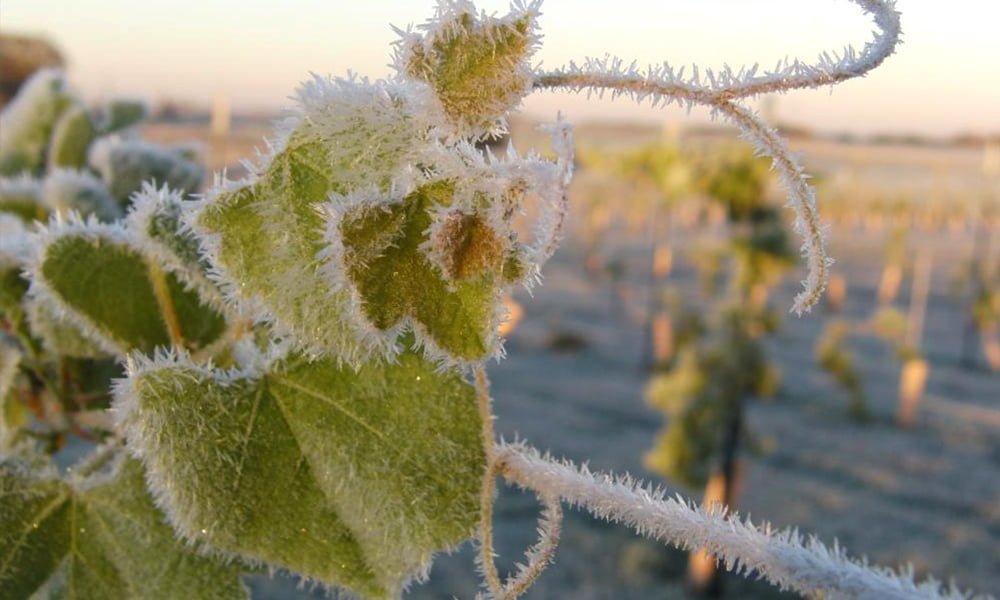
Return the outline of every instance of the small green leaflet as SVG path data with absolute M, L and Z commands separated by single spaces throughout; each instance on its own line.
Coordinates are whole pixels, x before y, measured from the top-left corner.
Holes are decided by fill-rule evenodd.
M 116 99 L 107 103 L 104 108 L 104 119 L 100 125 L 101 132 L 105 134 L 121 130 L 132 126 L 140 122 L 146 117 L 147 109 L 146 104 L 138 100 L 126 99 Z
M 45 349 L 52 355 L 79 358 L 99 358 L 108 356 L 108 352 L 81 331 L 79 323 L 61 316 L 55 308 L 49 304 L 38 299 L 30 297 L 25 298 L 22 305 L 32 334 L 41 340 Z
M 347 277 L 360 295 L 362 312 L 375 328 L 382 331 L 396 330 L 403 321 L 411 321 L 425 337 L 448 356 L 469 361 L 484 359 L 493 351 L 495 314 L 499 291 L 508 284 L 501 277 L 509 243 L 474 216 L 453 219 L 459 226 L 442 225 L 436 240 L 428 240 L 427 232 L 432 223 L 431 209 L 451 205 L 454 186 L 448 180 L 421 186 L 398 203 L 379 209 L 362 210 L 345 215 L 340 224 Z M 423 248 L 430 242 L 436 242 L 440 265 L 435 265 Z M 479 225 L 462 226 L 468 219 Z
M 85 479 L 66 482 L 58 479 L 45 458 L 34 456 L 8 456 L 0 459 L 0 520 L 5 526 L 0 532 L 0 589 L 7 598 L 43 597 L 105 600 L 124 599 L 240 599 L 248 596 L 239 579 L 240 565 L 228 564 L 198 555 L 195 549 L 178 540 L 147 492 L 140 463 L 124 456 L 113 458 L 109 473 L 103 470 Z
M 77 169 L 81 169 L 86 166 L 88 149 L 96 134 L 96 129 L 89 113 L 83 103 L 78 103 L 65 110 L 56 123 L 49 143 L 47 163 L 49 170 L 59 167 Z
M 450 12 L 440 16 L 440 23 L 434 23 L 426 35 L 406 34 L 401 45 L 401 54 L 397 59 L 397 67 L 402 75 L 430 83 L 444 112 L 460 134 L 476 137 L 484 130 L 488 130 L 514 108 L 530 90 L 532 81 L 528 58 L 534 50 L 535 14 L 530 11 L 513 13 L 502 19 L 486 17 L 481 21 L 463 5 L 445 8 Z
M 56 69 L 45 68 L 37 71 L 24 83 L 16 96 L 0 113 L 0 130 L 3 134 L 0 138 L 0 175 L 15 175 L 25 173 L 37 175 L 44 171 L 47 149 L 50 137 L 60 116 L 75 101 L 68 92 L 64 75 Z
M 180 359 L 162 358 L 153 363 L 132 367 L 130 375 L 117 389 L 115 405 L 133 450 L 139 454 L 149 471 L 151 484 L 168 509 L 176 529 L 187 539 L 205 542 L 219 550 L 287 569 L 323 583 L 369 597 L 397 597 L 404 583 L 425 571 L 434 553 L 470 538 L 478 519 L 478 493 L 485 464 L 474 388 L 455 373 L 436 372 L 433 364 L 408 352 L 391 365 L 368 364 L 355 371 L 329 359 L 311 362 L 295 356 L 275 363 L 255 377 L 207 371 Z

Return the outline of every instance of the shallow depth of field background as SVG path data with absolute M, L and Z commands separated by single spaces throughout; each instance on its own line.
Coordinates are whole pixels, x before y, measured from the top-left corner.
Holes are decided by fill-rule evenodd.
M 972 259 L 1000 281 L 1000 104 L 995 71 L 1000 48 L 989 48 L 982 3 L 956 3 L 954 13 L 935 13 L 931 2 L 902 2 L 905 42 L 883 70 L 836 89 L 766 99 L 756 106 L 782 128 L 816 183 L 836 272 L 847 285 L 839 307 L 824 304 L 800 319 L 785 312 L 805 270 L 796 267 L 769 300 L 783 315 L 782 326 L 767 340 L 767 352 L 782 373 L 775 397 L 746 402 L 755 447 L 742 451 L 745 467 L 738 505 L 740 512 L 782 527 L 794 526 L 888 566 L 910 563 L 918 574 L 932 573 L 981 592 L 1000 592 L 1000 377 L 981 335 L 970 323 Z M 700 197 L 672 198 L 669 207 L 642 183 L 582 158 L 570 193 L 571 221 L 564 245 L 545 269 L 543 286 L 512 294 L 525 313 L 506 340 L 507 359 L 490 366 L 498 432 L 596 468 L 657 480 L 642 464 L 665 417 L 645 404 L 644 389 L 651 378 L 651 323 L 664 298 L 698 307 L 700 298 L 697 258 L 728 235 L 723 217 Z M 152 3 L 145 9 L 121 2 L 4 1 L 0 32 L 42 34 L 62 50 L 75 83 L 92 100 L 123 94 L 147 98 L 156 116 L 139 133 L 155 141 L 201 140 L 209 167 L 237 177 L 268 131 L 283 99 L 310 70 L 341 75 L 352 65 L 359 72 L 384 77 L 392 35 L 385 23 L 419 21 L 431 11 L 430 3 L 378 4 L 368 9 L 291 2 L 267 28 L 268 9 L 205 1 L 202 14 L 185 3 Z M 623 4 L 641 17 L 581 9 L 570 15 L 561 3 L 551 0 L 541 26 L 554 48 L 542 57 L 547 68 L 603 48 L 631 58 L 633 50 L 686 62 L 741 64 L 743 52 L 809 58 L 821 49 L 863 42 L 869 27 L 847 2 L 818 2 L 814 12 L 830 11 L 829 26 L 812 11 L 783 2 L 760 2 L 763 16 L 734 2 L 705 2 L 706 7 L 643 17 L 643 3 Z M 570 510 L 556 562 L 528 595 L 532 598 L 681 598 L 686 556 Z M 625 100 L 584 105 L 577 98 L 534 97 L 512 123 L 512 143 L 520 152 L 548 147 L 536 127 L 566 101 L 580 156 L 615 157 L 650 144 L 709 154 L 739 142 L 733 130 L 707 122 L 702 113 L 632 111 Z M 899 251 L 902 278 L 893 297 L 880 302 L 910 315 L 915 303 L 925 307 L 919 347 L 930 369 L 912 427 L 897 425 L 899 364 L 892 348 L 864 327 L 879 307 L 878 289 L 893 248 Z M 848 342 L 872 416 L 863 424 L 849 418 L 847 395 L 817 366 L 814 354 L 818 337 L 833 318 L 854 324 L 858 332 Z M 508 568 L 533 541 L 538 506 L 530 495 L 504 490 L 496 512 L 499 564 Z M 412 588 L 410 598 L 471 597 L 478 582 L 469 546 L 436 562 L 429 583 Z M 256 599 L 320 596 L 280 576 L 249 578 Z M 727 598 L 781 596 L 767 585 L 733 578 L 726 580 Z M 668 275 L 650 273 L 656 246 L 670 248 L 673 260 Z M 351 27 L 364 31 L 376 22 L 380 38 L 345 40 Z M 914 293 L 913 278 L 920 270 L 931 279 L 927 293 Z M 662 481 L 667 488 L 697 500 L 702 491 Z M 729 40 L 716 55 L 705 39 L 713 35 Z M 776 184 L 768 192 L 773 203 L 784 201 Z M 142 75 L 128 61 L 141 53 Z M 969 9 L 964 21 L 951 15 Z

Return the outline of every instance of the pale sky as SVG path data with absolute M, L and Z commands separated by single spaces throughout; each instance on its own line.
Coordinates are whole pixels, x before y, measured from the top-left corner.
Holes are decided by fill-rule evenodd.
M 0 30 L 43 33 L 59 45 L 69 60 L 71 81 L 89 99 L 128 94 L 152 101 L 168 97 L 207 103 L 219 96 L 229 97 L 235 111 L 288 106 L 287 98 L 310 71 L 341 76 L 350 70 L 375 78 L 387 76 L 394 34 L 389 26 L 423 22 L 433 11 L 433 0 L 264 0 L 1 0 Z M 552 68 L 572 60 L 609 53 L 643 65 L 667 61 L 676 66 L 697 62 L 702 67 L 759 63 L 769 66 L 786 55 L 811 60 L 821 51 L 852 44 L 859 48 L 869 38 L 872 25 L 848 0 L 546 0 L 540 26 L 545 38 L 533 61 Z M 898 0 L 897 8 L 903 13 L 903 42 L 896 54 L 868 77 L 818 91 L 795 92 L 778 98 L 776 113 L 781 120 L 806 124 L 823 131 L 941 134 L 1000 132 L 1000 3 L 993 0 Z M 551 120 L 559 108 L 573 121 L 594 118 L 685 119 L 684 112 L 642 109 L 625 100 L 597 102 L 543 92 L 529 97 L 523 111 Z M 505 13 L 509 4 L 503 0 L 480 0 L 476 5 L 488 12 Z

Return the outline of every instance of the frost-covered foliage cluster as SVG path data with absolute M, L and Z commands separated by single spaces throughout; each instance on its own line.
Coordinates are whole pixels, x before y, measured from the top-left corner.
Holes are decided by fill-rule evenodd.
M 482 544 L 486 594 L 515 597 L 540 573 L 556 547 L 561 498 L 675 543 L 709 546 L 732 562 L 802 591 L 850 596 L 913 583 L 844 560 L 814 544 L 732 525 L 718 515 L 697 515 L 698 525 L 664 499 L 584 476 L 527 450 L 495 445 L 484 362 L 502 355 L 500 293 L 514 285 L 532 286 L 560 241 L 573 162 L 570 128 L 559 119 L 550 128 L 555 159 L 485 152 L 477 143 L 504 132 L 508 115 L 532 89 L 564 86 L 633 89 L 635 74 L 589 70 L 541 74 L 530 63 L 538 41 L 539 4 L 515 3 L 508 17 L 485 16 L 465 1 L 442 0 L 429 24 L 400 32 L 392 80 L 314 77 L 299 88 L 294 111 L 243 180 L 231 181 L 222 173 L 207 192 L 191 198 L 201 173 L 185 149 L 163 149 L 141 141 L 127 127 L 140 113 L 134 105 L 111 106 L 96 118 L 72 98 L 60 73 L 41 72 L 0 118 L 0 199 L 3 333 L 0 342 L 0 588 L 18 598 L 36 594 L 69 597 L 244 597 L 238 573 L 263 567 L 289 570 L 306 581 L 368 597 L 394 597 L 427 574 L 433 555 L 477 536 Z M 733 100 L 748 94 L 800 86 L 806 76 L 826 84 L 868 70 L 891 50 L 898 31 L 891 3 L 862 1 L 883 32 L 860 55 L 806 69 L 796 62 L 761 80 L 748 71 L 697 92 L 744 127 L 773 157 L 794 194 L 814 269 L 804 308 L 819 294 L 826 264 L 808 185 L 774 133 Z M 524 569 L 502 585 L 492 564 L 490 516 L 496 475 L 536 490 L 545 503 L 540 540 Z M 103 442 L 68 478 L 56 475 L 47 456 L 72 433 Z M 537 203 L 537 222 L 526 238 L 513 223 L 529 201 Z M 609 84 L 573 78 L 607 76 Z M 681 534 L 666 533 L 676 518 Z M 663 98 L 688 96 L 660 89 Z
M 668 415 L 667 423 L 644 462 L 649 469 L 671 480 L 694 486 L 704 486 L 712 475 L 732 471 L 742 440 L 749 436 L 743 415 L 746 402 L 752 398 L 771 396 L 778 384 L 778 371 L 768 360 L 761 338 L 775 332 L 781 319 L 768 305 L 767 298 L 795 261 L 787 230 L 777 208 L 766 202 L 767 164 L 743 149 L 725 151 L 698 169 L 701 186 L 709 201 L 723 207 L 730 230 L 726 253 L 733 262 L 726 288 L 702 295 L 699 310 L 681 305 L 674 310 L 679 332 L 676 355 L 657 367 L 646 393 L 648 403 Z M 692 312 L 705 317 L 692 324 Z M 730 492 L 734 482 L 727 479 L 725 485 Z

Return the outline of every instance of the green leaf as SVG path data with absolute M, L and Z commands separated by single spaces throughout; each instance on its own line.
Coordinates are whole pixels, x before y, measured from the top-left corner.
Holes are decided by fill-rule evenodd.
M 49 304 L 29 296 L 24 303 L 26 313 L 31 333 L 41 339 L 45 349 L 53 355 L 80 358 L 100 358 L 108 356 L 108 352 L 83 332 L 79 324 L 63 317 Z
M 21 271 L 24 265 L 24 258 L 28 251 L 27 240 L 27 231 L 22 221 L 16 217 L 0 213 L 0 318 L 6 317 L 10 320 L 18 319 L 22 311 L 21 302 L 28 288 L 28 281 L 22 277 Z
M 39 180 L 28 177 L 20 177 L 8 178 L 0 177 L 0 214 L 9 214 L 17 217 L 27 225 L 35 221 L 46 221 L 48 212 L 42 203 L 42 186 Z
M 345 291 L 331 293 L 330 284 L 316 273 L 321 264 L 316 255 L 326 248 L 322 235 L 324 223 L 316 208 L 333 193 L 343 193 L 360 186 L 389 187 L 393 178 L 426 144 L 427 126 L 418 107 L 411 106 L 403 90 L 390 83 L 316 78 L 298 91 L 302 115 L 288 137 L 253 180 L 237 186 L 228 184 L 213 192 L 208 203 L 192 221 L 208 243 L 213 266 L 225 275 L 228 295 L 242 305 L 253 307 L 257 315 L 313 352 L 332 354 L 354 364 L 372 352 L 349 311 L 349 296 Z
M 133 239 L 141 246 L 143 251 L 181 279 L 185 283 L 197 290 L 203 301 L 220 310 L 224 304 L 218 287 L 208 276 L 210 266 L 201 255 L 198 239 L 183 223 L 184 202 L 180 192 L 171 190 L 165 186 L 158 188 L 145 183 L 142 190 L 132 198 L 132 204 L 126 219 L 126 226 Z
M 57 569 L 68 552 L 70 533 L 71 494 L 67 485 L 55 478 L 51 471 L 44 474 L 38 474 L 38 460 L 33 463 L 5 457 L 0 463 L 0 522 L 4 523 L 0 531 L 0 586 L 13 597 L 26 598 L 46 582 Z
M 96 130 L 91 117 L 85 106 L 81 104 L 75 104 L 64 112 L 56 122 L 49 146 L 47 163 L 49 169 L 60 167 L 64 168 L 81 169 L 86 166 L 88 149 L 96 134 Z
M 69 169 L 54 169 L 44 180 L 42 194 L 43 203 L 53 212 L 64 216 L 73 211 L 84 217 L 91 215 L 104 222 L 112 222 L 121 218 L 123 213 L 102 182 L 88 172 Z
M 19 264 L 7 262 L 0 255 L 0 316 L 6 315 L 10 316 L 19 311 L 22 299 L 27 291 L 29 283 L 21 275 L 21 268 Z
M 141 466 L 136 460 L 120 457 L 114 461 L 111 473 L 101 472 L 71 484 L 60 480 L 38 457 L 6 457 L 0 461 L 0 576 L 0 589 L 13 598 L 26 598 L 36 593 L 46 597 L 88 599 L 172 598 L 213 599 L 248 597 L 239 579 L 239 568 L 197 555 L 196 550 L 177 540 L 147 491 Z
M 5 450 L 13 440 L 15 432 L 25 421 L 26 415 L 20 402 L 15 398 L 14 389 L 23 355 L 15 341 L 16 340 L 0 332 L 0 451 Z
M 105 118 L 101 124 L 101 133 L 106 134 L 130 127 L 143 120 L 146 116 L 147 112 L 147 108 L 145 103 L 139 100 L 123 99 L 116 99 L 107 103 L 104 110 L 104 114 Z
M 403 354 L 395 365 L 367 365 L 356 371 L 329 359 L 311 362 L 295 357 L 278 362 L 256 377 L 228 375 L 169 360 L 133 368 L 129 379 L 117 389 L 115 408 L 121 415 L 132 449 L 141 455 L 157 493 L 169 510 L 174 525 L 187 539 L 203 541 L 218 549 L 288 569 L 307 577 L 370 597 L 396 597 L 405 581 L 424 571 L 435 551 L 451 547 L 471 536 L 477 522 L 479 487 L 485 464 L 474 389 L 457 374 L 436 372 L 434 365 L 412 354 Z
M 197 293 L 186 288 L 174 273 L 163 271 L 155 261 L 133 246 L 120 228 L 95 224 L 72 223 L 48 233 L 38 263 L 32 266 L 33 294 L 57 309 L 61 316 L 71 320 L 88 336 L 111 352 L 122 355 L 135 349 L 149 354 L 155 348 L 177 344 L 190 349 L 204 348 L 220 337 L 226 328 L 223 316 L 203 303 Z
M 62 73 L 53 69 L 41 69 L 25 82 L 18 94 L 0 113 L 0 175 L 13 175 L 21 173 L 40 174 L 45 165 L 46 152 L 51 134 L 59 117 L 73 101 L 66 91 L 66 82 Z
M 528 59 L 534 50 L 535 15 L 533 11 L 515 12 L 502 19 L 483 16 L 481 20 L 460 4 L 444 7 L 444 12 L 424 36 L 409 34 L 403 40 L 401 53 L 397 60 L 397 67 L 402 74 L 429 83 L 436 95 L 446 116 L 456 127 L 459 134 L 476 136 L 484 130 L 489 130 L 518 104 L 531 89 L 532 77 Z
M 230 292 L 252 303 L 262 305 L 280 330 L 290 331 L 299 342 L 316 350 L 331 352 L 348 360 L 362 354 L 357 335 L 345 320 L 346 293 L 331 294 L 329 285 L 316 275 L 317 261 L 315 256 L 323 247 L 319 233 L 322 223 L 312 204 L 324 200 L 331 184 L 321 171 L 313 171 L 302 158 L 321 151 L 315 147 L 290 149 L 275 158 L 272 169 L 257 184 L 218 194 L 212 205 L 201 213 L 198 224 L 205 233 L 219 236 L 214 261 L 234 283 L 230 287 Z M 268 214 L 261 214 L 263 206 L 268 209 Z
M 137 139 L 125 139 L 112 136 L 98 139 L 94 144 L 89 156 L 90 165 L 99 172 L 111 194 L 122 207 L 127 206 L 130 196 L 141 190 L 144 182 L 150 182 L 157 186 L 164 185 L 186 194 L 198 191 L 204 177 L 204 168 L 199 164 L 186 158 L 180 153 Z
M 480 215 L 460 212 L 444 213 L 437 228 L 429 235 L 434 222 L 433 211 L 447 208 L 453 201 L 454 184 L 447 180 L 421 186 L 400 202 L 387 205 L 381 210 L 359 210 L 345 216 L 339 226 L 342 239 L 347 276 L 360 295 L 362 312 L 375 328 L 384 331 L 396 331 L 403 322 L 413 322 L 420 333 L 449 357 L 472 361 L 488 357 L 493 352 L 498 293 L 506 282 L 502 274 L 509 251 L 510 241 L 498 235 Z

